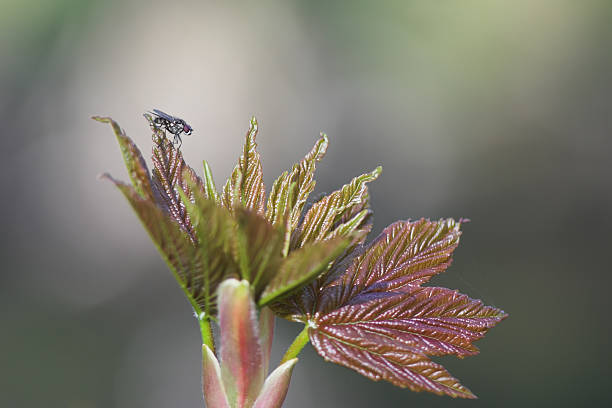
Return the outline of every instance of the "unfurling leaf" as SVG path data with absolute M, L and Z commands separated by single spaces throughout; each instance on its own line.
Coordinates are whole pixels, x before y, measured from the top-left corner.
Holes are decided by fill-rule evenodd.
M 199 302 L 202 311 L 208 316 L 213 316 L 216 312 L 216 297 L 218 285 L 226 278 L 239 277 L 239 269 L 233 257 L 234 247 L 235 224 L 227 209 L 217 206 L 215 202 L 207 197 L 205 192 L 197 188 L 189 173 L 185 173 L 184 178 L 184 183 L 192 193 L 191 200 L 183 190 L 179 190 L 183 205 L 191 221 L 197 244 L 198 255 L 201 261 L 201 268 L 198 281 L 200 292 L 205 294 Z
M 247 209 L 250 209 L 263 215 L 264 211 L 265 191 L 261 161 L 259 153 L 256 150 L 257 145 L 255 141 L 258 130 L 256 119 L 252 117 L 249 130 L 247 133 L 243 153 L 238 163 L 227 182 L 223 191 L 222 201 L 225 207 L 232 211 L 235 206 L 239 205 Z
M 143 225 L 148 232 L 159 251 L 190 300 L 195 306 L 206 303 L 206 295 L 203 291 L 200 284 L 202 263 L 198 251 L 184 231 L 182 231 L 177 223 L 171 219 L 154 203 L 141 197 L 133 187 L 115 180 L 109 175 L 104 176 L 117 186 L 127 199 L 139 217 Z
M 240 207 L 234 208 L 237 227 L 235 231 L 236 247 L 236 257 L 242 278 L 250 282 L 255 294 L 257 300 L 262 292 L 278 271 L 282 261 L 281 253 L 283 242 L 283 236 L 280 230 L 268 223 L 263 216 Z
M 370 173 L 367 173 L 355 178 L 347 185 L 316 202 L 306 214 L 292 243 L 292 247 L 297 248 L 301 247 L 310 242 L 317 242 L 339 234 L 335 233 L 335 229 L 341 227 L 345 230 L 351 231 L 361 225 L 357 222 L 351 229 L 344 224 L 351 221 L 346 219 L 347 213 L 352 214 L 353 209 L 356 205 L 360 211 L 353 217 L 359 217 L 363 221 L 366 217 L 361 212 L 368 199 L 367 183 L 374 180 L 380 175 L 382 168 L 378 167 Z
M 290 188 L 289 176 L 287 171 L 284 171 L 278 179 L 273 183 L 271 192 L 268 198 L 266 217 L 270 222 L 276 225 L 284 222 L 285 218 L 290 218 L 293 203 L 291 203 L 289 198 Z
M 305 246 L 305 247 L 292 252 L 283 262 L 278 272 L 267 286 L 259 300 L 259 305 L 265 305 L 286 295 L 293 290 L 302 286 L 314 279 L 327 269 L 332 261 L 333 261 L 346 249 L 351 242 L 349 239 L 342 237 L 337 237 L 329 240 Z
M 113 129 L 120 147 L 124 161 L 134 188 L 143 199 L 154 200 L 149 172 L 144 159 L 140 151 L 132 139 L 128 137 L 125 133 L 115 121 L 108 117 L 104 117 L 94 116 L 93 119 L 103 123 L 109 123 Z
M 221 374 L 231 407 L 240 408 L 251 407 L 258 395 L 263 385 L 265 376 L 263 361 L 264 354 L 259 339 L 258 325 L 255 306 L 252 300 L 249 283 L 244 280 L 229 279 L 220 284 L 218 297 L 221 355 Z
M 238 269 L 232 257 L 228 242 L 232 232 L 233 222 L 226 210 L 214 205 L 214 201 L 208 200 L 208 195 L 216 197 L 210 172 L 207 173 L 207 185 L 205 186 L 192 168 L 186 165 L 179 150 L 175 149 L 160 129 L 153 128 L 155 144 L 153 148 L 153 181 L 149 177 L 149 172 L 140 152 L 131 139 L 122 131 L 117 123 L 108 118 L 93 117 L 99 121 L 112 124 L 134 186 L 129 186 L 106 175 L 122 192 L 131 204 L 182 288 L 197 314 L 203 312 L 207 319 L 216 313 L 216 300 L 217 287 L 222 280 L 231 276 L 238 276 Z M 192 218 L 206 221 L 193 223 Z M 196 209 L 192 202 L 197 201 L 199 205 Z
M 320 161 L 325 155 L 328 145 L 328 140 L 326 134 L 321 134 L 321 136 L 309 153 L 298 163 L 293 166 L 291 172 L 284 172 L 274 183 L 268 200 L 267 207 L 266 216 L 271 223 L 276 224 L 283 221 L 284 217 L 288 217 L 289 231 L 293 231 L 297 226 L 304 206 L 308 197 L 315 187 L 314 174 L 316 163 Z M 291 188 L 292 184 L 295 184 L 296 193 L 293 196 L 293 200 L 290 200 Z
M 218 203 L 219 199 L 215 184 L 213 179 L 212 172 L 206 160 L 203 161 L 204 175 L 204 190 L 206 197 L 214 201 Z
M 202 181 L 190 167 L 186 165 L 181 152 L 165 139 L 162 139 L 161 143 L 153 146 L 153 190 L 157 200 L 160 205 L 180 226 L 195 242 L 195 235 L 191 221 L 186 211 L 178 190 L 184 191 L 189 198 L 194 194 L 193 187 L 203 192 L 204 188 Z M 192 179 L 192 186 L 190 186 L 184 181 L 187 179 Z M 188 174 L 188 178 L 183 175 Z
M 399 221 L 387 227 L 370 245 L 363 243 L 371 228 L 368 183 L 379 176 L 381 167 L 360 176 L 333 193 L 317 201 L 305 212 L 305 205 L 315 186 L 314 171 L 329 145 L 324 134 L 308 154 L 275 181 L 266 203 L 261 160 L 256 150 L 257 123 L 253 117 L 241 157 L 219 196 L 208 163 L 204 161 L 204 176 L 201 180 L 149 115 L 145 114 L 154 134 L 152 178 L 139 149 L 111 118 L 93 117 L 113 127 L 133 185 L 127 185 L 108 176 L 129 201 L 191 303 L 199 321 L 203 342 L 203 384 L 206 402 L 210 408 L 281 408 L 297 356 L 309 339 L 322 358 L 352 369 L 373 380 L 385 380 L 404 388 L 471 399 L 476 396 L 429 356 L 453 355 L 461 358 L 479 353 L 474 343 L 507 315 L 502 311 L 449 289 L 420 286 L 450 265 L 452 254 L 459 242 L 461 221 L 437 220 Z M 263 382 L 268 370 L 275 314 L 306 324 L 283 358 L 281 365 Z M 215 355 L 210 321 L 217 312 L 220 330 L 220 363 Z M 256 304 L 261 308 L 258 320 Z

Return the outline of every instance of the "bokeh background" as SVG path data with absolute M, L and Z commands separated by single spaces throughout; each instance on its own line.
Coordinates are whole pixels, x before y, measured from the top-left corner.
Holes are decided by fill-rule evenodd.
M 293 376 L 286 407 L 448 407 L 543 407 L 608 406 L 610 402 L 610 268 L 612 185 L 612 4 L 608 1 L 542 0 L 383 1 L 335 0 L 186 1 L 0 0 L 0 180 L 1 184 L 0 227 L 0 407 L 98 408 L 105 407 L 201 407 L 199 332 L 188 305 L 130 207 L 113 186 L 95 178 L 105 170 L 124 180 L 127 176 L 110 127 L 90 121 L 91 114 L 112 115 L 146 152 L 150 149 L 150 131 L 141 113 L 155 107 L 186 118 L 195 130 L 181 148 L 189 163 L 198 170 L 206 157 L 220 186 L 237 160 L 250 117 L 256 114 L 260 124 L 259 142 L 267 185 L 308 151 L 322 130 L 331 138 L 328 154 L 317 170 L 317 192 L 331 192 L 356 175 L 383 164 L 383 174 L 371 187 L 375 234 L 394 220 L 412 218 L 469 217 L 453 266 L 431 283 L 455 288 L 509 312 L 510 316 L 478 343 L 482 354 L 461 361 L 452 357 L 438 359 L 481 399 L 464 401 L 398 389 L 386 383 L 374 383 L 346 369 L 325 362 L 307 345 Z M 275 354 L 278 358 L 301 327 L 279 321 Z

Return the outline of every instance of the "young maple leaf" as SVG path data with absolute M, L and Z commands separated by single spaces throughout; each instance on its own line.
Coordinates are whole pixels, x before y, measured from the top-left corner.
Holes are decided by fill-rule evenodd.
M 93 117 L 98 121 L 111 124 L 117 139 L 133 185 L 128 185 L 112 178 L 108 173 L 103 176 L 113 182 L 121 191 L 132 206 L 185 293 L 196 313 L 200 315 L 213 316 L 216 310 L 215 300 L 216 289 L 223 279 L 237 275 L 237 266 L 229 255 L 227 231 L 230 227 L 229 215 L 223 213 L 223 209 L 213 205 L 203 205 L 200 210 L 205 213 L 209 222 L 200 243 L 197 234 L 203 229 L 194 224 L 180 193 L 192 198 L 196 196 L 213 197 L 207 186 L 183 160 L 182 153 L 167 140 L 163 131 L 154 128 L 153 162 L 154 166 L 152 178 L 139 149 L 111 118 Z
M 474 394 L 438 364 L 426 357 L 451 354 L 461 357 L 478 354 L 478 350 L 472 343 L 485 335 L 486 331 L 507 316 L 505 312 L 446 288 L 419 286 L 450 266 L 452 252 L 458 245 L 460 224 L 451 219 L 434 222 L 422 219 L 417 221 L 397 222 L 388 227 L 374 241 L 355 256 L 346 270 L 331 271 L 329 275 L 338 274 L 337 278 L 331 281 L 320 278 L 299 293 L 275 305 L 278 312 L 293 320 L 306 322 L 310 339 L 317 352 L 327 360 L 348 367 L 373 380 L 386 380 L 398 386 L 417 391 L 423 390 L 454 397 L 475 398 Z
M 325 240 L 314 240 L 289 254 L 289 242 L 294 225 L 288 222 L 303 203 L 307 195 L 302 182 L 309 178 L 312 185 L 315 156 L 306 158 L 303 171 L 297 170 L 291 185 L 301 191 L 300 200 L 293 200 L 289 190 L 277 189 L 279 195 L 288 194 L 282 210 L 277 206 L 277 220 L 285 219 L 287 222 L 269 222 L 265 214 L 265 189 L 260 158 L 256 150 L 257 122 L 253 119 L 246 138 L 243 154 L 219 197 L 208 165 L 204 161 L 204 180 L 197 176 L 194 170 L 185 163 L 181 152 L 167 139 L 163 130 L 154 126 L 151 116 L 145 115 L 150 122 L 153 132 L 153 173 L 152 178 L 140 151 L 115 121 L 109 118 L 93 117 L 99 121 L 111 124 L 120 146 L 132 183 L 128 185 L 105 174 L 123 193 L 134 209 L 175 276 L 197 315 L 202 319 L 214 318 L 217 311 L 216 298 L 218 285 L 227 278 L 242 278 L 249 282 L 260 307 L 281 297 L 314 279 L 353 242 L 354 237 L 348 229 Z
M 340 189 L 316 201 L 305 211 L 307 201 L 315 186 L 314 171 L 327 149 L 329 139 L 323 134 L 304 159 L 282 174 L 273 184 L 267 202 L 260 156 L 256 149 L 257 122 L 252 119 L 241 156 L 221 194 L 217 193 L 210 169 L 205 161 L 203 181 L 184 161 L 181 152 L 167 140 L 163 131 L 153 126 L 153 177 L 149 172 L 138 148 L 111 118 L 95 118 L 100 121 L 110 123 L 116 134 L 132 183 L 128 185 L 106 176 L 116 184 L 134 208 L 189 300 L 200 322 L 204 346 L 204 387 L 209 390 L 207 399 L 223 406 L 281 406 L 296 356 L 309 339 L 322 358 L 350 368 L 374 380 L 383 379 L 401 387 L 465 398 L 475 398 L 474 394 L 429 357 L 450 354 L 462 357 L 479 353 L 473 342 L 485 335 L 486 331 L 508 315 L 450 289 L 420 286 L 450 265 L 452 253 L 459 243 L 461 223 L 451 219 L 436 221 L 425 220 L 396 222 L 388 227 L 368 246 L 363 243 L 371 229 L 368 184 L 379 176 L 381 167 L 355 178 Z M 273 328 L 272 309 L 278 316 L 305 323 L 306 327 L 288 351 L 277 370 L 262 384 L 267 368 Z M 238 336 L 246 340 L 223 350 L 221 367 L 216 358 L 209 322 L 219 312 L 222 338 L 231 343 Z M 260 308 L 261 341 L 257 341 L 253 309 Z M 247 380 L 251 372 L 258 374 L 256 381 Z M 234 351 L 250 358 L 235 358 Z M 249 316 L 237 316 L 247 309 Z M 254 365 L 265 367 L 254 371 Z

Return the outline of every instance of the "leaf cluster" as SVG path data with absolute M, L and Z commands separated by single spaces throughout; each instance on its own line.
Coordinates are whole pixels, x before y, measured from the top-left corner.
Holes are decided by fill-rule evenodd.
M 267 197 L 260 156 L 256 148 L 257 122 L 252 118 L 240 158 L 221 192 L 217 192 L 210 168 L 204 160 L 203 179 L 185 163 L 181 152 L 168 141 L 162 131 L 153 127 L 153 169 L 151 175 L 137 146 L 111 118 L 94 117 L 98 121 L 109 123 L 115 132 L 131 181 L 131 186 L 105 175 L 120 189 L 134 209 L 201 320 L 215 318 L 218 310 L 217 290 L 223 281 L 232 278 L 247 281 L 257 308 L 268 306 L 276 315 L 306 324 L 309 338 L 318 353 L 327 360 L 348 367 L 373 380 L 386 380 L 398 386 L 457 397 L 474 398 L 474 394 L 429 357 L 449 354 L 464 357 L 479 352 L 473 344 L 507 314 L 450 289 L 420 286 L 450 265 L 452 254 L 459 241 L 461 223 L 452 219 L 400 221 L 389 226 L 367 246 L 364 239 L 371 229 L 368 184 L 380 175 L 381 167 L 355 178 L 339 189 L 307 206 L 308 199 L 315 187 L 314 171 L 328 148 L 328 138 L 323 134 L 302 160 L 275 180 Z

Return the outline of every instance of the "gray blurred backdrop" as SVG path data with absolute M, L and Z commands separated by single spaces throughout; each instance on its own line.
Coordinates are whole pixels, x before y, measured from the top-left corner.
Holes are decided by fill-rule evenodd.
M 188 162 L 201 173 L 201 158 L 209 160 L 218 185 L 222 184 L 237 160 L 251 114 L 260 120 L 259 142 L 267 185 L 308 151 L 322 130 L 330 136 L 329 153 L 317 170 L 317 192 L 330 192 L 357 175 L 383 164 L 383 174 L 371 187 L 375 234 L 394 220 L 424 217 L 469 217 L 453 266 L 431 284 L 455 288 L 509 312 L 510 316 L 478 343 L 482 354 L 461 361 L 452 357 L 438 359 L 481 399 L 464 401 L 398 389 L 386 383 L 374 383 L 346 369 L 325 362 L 307 345 L 293 376 L 286 407 L 544 407 L 607 406 L 610 402 L 610 290 L 612 107 L 612 5 L 610 1 L 543 0 L 381 1 L 188 1 L 0 0 L 1 259 L 0 292 L 0 407 L 134 408 L 201 407 L 199 332 L 188 305 L 130 207 L 114 187 L 95 178 L 105 170 L 122 179 L 128 179 L 110 127 L 90 121 L 91 114 L 112 115 L 146 152 L 150 151 L 150 131 L 141 113 L 155 107 L 186 118 L 195 129 L 182 148 Z M 301 327 L 279 321 L 275 355 L 277 359 Z

